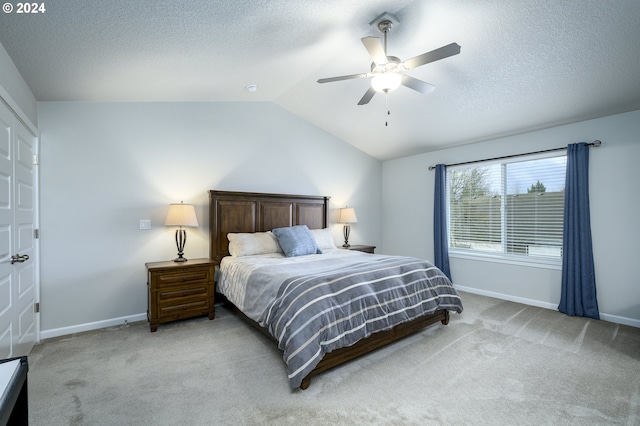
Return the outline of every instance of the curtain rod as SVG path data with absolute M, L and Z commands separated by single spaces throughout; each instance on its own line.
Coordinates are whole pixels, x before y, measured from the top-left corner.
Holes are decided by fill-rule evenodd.
M 545 153 L 558 151 L 567 150 L 567 147 L 559 147 L 561 148 L 556 148 L 526 153 L 510 155 L 480 160 L 476 160 L 470 161 L 451 164 L 447 164 L 446 167 L 464 165 L 497 160 L 513 158 L 518 157 Z M 592 142 L 585 145 L 589 146 L 598 147 L 602 144 L 600 140 L 596 140 Z M 428 169 L 433 171 L 436 167 L 434 166 L 429 166 Z

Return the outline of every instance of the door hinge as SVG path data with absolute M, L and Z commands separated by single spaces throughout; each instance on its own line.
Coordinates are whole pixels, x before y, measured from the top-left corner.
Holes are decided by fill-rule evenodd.
M 39 155 L 35 154 L 33 156 L 33 165 L 39 165 Z
M 34 229 L 34 239 L 39 239 L 39 229 Z
M 40 303 L 35 303 L 34 306 L 34 311 L 35 313 L 39 313 L 40 311 Z

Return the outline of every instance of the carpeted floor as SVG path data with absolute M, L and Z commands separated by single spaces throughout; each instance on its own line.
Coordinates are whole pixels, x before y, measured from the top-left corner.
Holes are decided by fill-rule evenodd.
M 202 318 L 163 325 L 153 334 L 145 322 L 51 339 L 36 345 L 29 358 L 29 394 L 30 424 L 40 425 L 403 425 L 640 425 L 640 329 L 605 322 L 569 317 L 550 310 L 464 293 L 465 312 L 453 316 L 449 326 L 438 325 L 367 356 L 313 378 L 309 390 L 289 390 L 282 357 L 275 345 L 221 306 L 214 321 Z

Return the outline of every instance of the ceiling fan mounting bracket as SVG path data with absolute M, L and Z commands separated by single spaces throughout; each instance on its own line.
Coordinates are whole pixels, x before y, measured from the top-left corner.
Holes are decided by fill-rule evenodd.
M 382 21 L 378 24 L 378 28 L 381 33 L 386 34 L 393 28 L 393 24 L 391 21 L 387 20 L 383 21 Z
M 368 24 L 373 28 L 383 34 L 387 33 L 393 28 L 395 28 L 400 25 L 400 22 L 396 16 L 387 12 L 385 12 L 378 16 Z

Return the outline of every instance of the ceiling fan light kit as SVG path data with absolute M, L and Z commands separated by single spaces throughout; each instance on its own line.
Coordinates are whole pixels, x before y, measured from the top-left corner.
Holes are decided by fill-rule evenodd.
M 403 62 L 397 57 L 387 55 L 387 36 L 393 27 L 399 25 L 398 19 L 392 14 L 385 12 L 370 22 L 370 26 L 378 29 L 384 36 L 383 45 L 378 37 L 365 37 L 360 39 L 373 60 L 370 73 L 366 73 L 319 79 L 317 83 L 323 83 L 362 78 L 372 78 L 370 87 L 358 103 L 358 105 L 368 104 L 376 92 L 388 93 L 403 85 L 423 94 L 429 93 L 436 89 L 434 85 L 409 76 L 405 72 L 414 68 L 442 59 L 459 54 L 461 49 L 457 43 L 453 43 L 409 59 Z
M 375 91 L 387 93 L 396 89 L 401 85 L 402 81 L 402 77 L 399 73 L 392 72 L 375 75 L 372 79 L 371 84 L 372 87 Z

